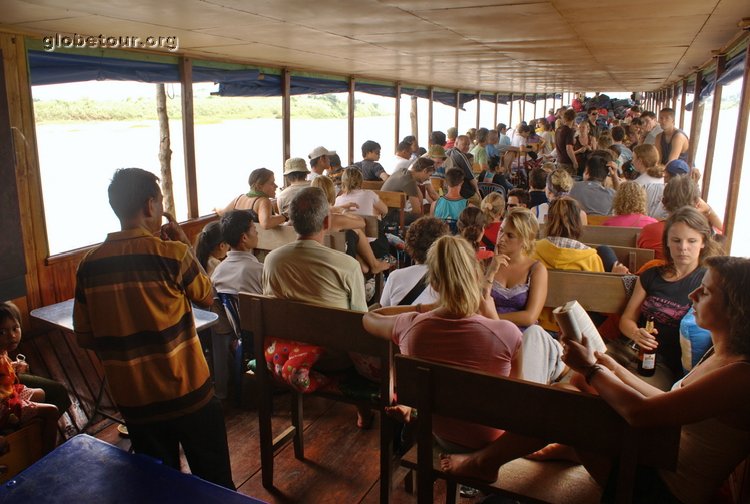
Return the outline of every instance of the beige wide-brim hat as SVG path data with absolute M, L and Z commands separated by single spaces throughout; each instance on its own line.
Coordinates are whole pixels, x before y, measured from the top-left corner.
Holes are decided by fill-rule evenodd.
M 310 173 L 307 167 L 307 162 L 302 158 L 296 157 L 286 160 L 284 166 L 284 170 L 283 174 L 287 175 L 291 173 L 298 172 Z

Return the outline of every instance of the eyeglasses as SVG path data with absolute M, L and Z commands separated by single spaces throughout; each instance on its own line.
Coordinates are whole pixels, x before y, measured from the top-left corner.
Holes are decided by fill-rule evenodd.
M 21 329 L 20 325 L 16 325 L 10 328 L 4 328 L 0 329 L 0 337 L 6 337 L 10 336 Z

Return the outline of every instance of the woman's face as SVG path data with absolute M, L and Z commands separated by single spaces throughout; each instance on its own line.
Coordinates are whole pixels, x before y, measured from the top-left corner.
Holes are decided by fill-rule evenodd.
M 722 291 L 721 278 L 710 267 L 706 273 L 700 286 L 690 293 L 689 297 L 693 304 L 696 315 L 696 323 L 701 327 L 709 331 L 728 330 L 729 328 L 728 318 L 726 312 L 726 303 Z
M 272 175 L 266 182 L 260 185 L 260 191 L 270 198 L 275 197 L 276 191 L 278 187 L 275 182 L 275 177 Z
M 19 323 L 14 318 L 10 317 L 3 320 L 0 324 L 0 351 L 12 351 L 16 349 L 21 339 L 21 328 Z
M 702 235 L 697 231 L 682 222 L 677 222 L 670 227 L 668 234 L 668 245 L 671 256 L 676 266 L 697 266 L 699 261 L 701 251 L 705 246 Z
M 518 252 L 518 251 L 523 249 L 523 240 L 515 228 L 510 221 L 506 220 L 502 224 L 500 233 L 498 235 L 497 245 L 499 252 L 506 255 L 510 255 Z

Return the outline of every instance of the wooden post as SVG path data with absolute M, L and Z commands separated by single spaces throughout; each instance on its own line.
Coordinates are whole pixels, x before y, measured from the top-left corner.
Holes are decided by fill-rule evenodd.
M 717 57 L 713 96 L 712 114 L 709 129 L 709 136 L 707 145 L 706 156 L 704 167 L 702 190 L 702 198 L 707 201 L 709 190 L 716 143 L 716 137 L 718 130 L 718 125 L 722 94 L 722 86 L 717 84 L 719 77 L 724 73 L 726 61 L 726 55 L 720 53 Z
M 498 121 L 498 109 L 499 93 L 495 93 L 495 104 L 493 118 L 493 129 L 497 127 Z
M 686 77 L 682 82 L 682 91 L 681 102 L 679 123 L 679 127 L 681 130 L 684 129 L 685 115 L 685 109 L 687 94 L 688 79 Z
M 348 164 L 352 165 L 354 161 L 354 127 L 355 105 L 355 78 L 350 76 L 348 84 L 349 89 L 348 100 Z
M 412 134 L 417 140 L 417 144 L 419 145 L 418 127 L 418 107 L 417 96 L 411 96 L 411 107 L 410 114 Z
M 184 154 L 187 192 L 188 219 L 194 219 L 199 217 L 195 149 L 194 124 L 193 98 L 192 79 L 192 63 L 190 59 L 181 57 L 178 64 L 181 83 L 181 98 Z
M 519 122 L 525 121 L 526 115 L 525 117 L 526 103 L 526 95 L 524 92 L 521 97 L 521 102 L 520 106 L 521 110 L 521 118 Z
M 160 178 L 164 204 L 164 210 L 173 216 L 175 215 L 175 209 L 171 165 L 171 146 L 165 87 L 164 83 L 156 83 L 156 99 L 157 113 L 159 125 L 159 149 L 158 158 L 160 162 Z
M 281 73 L 282 110 L 282 166 L 285 161 L 291 157 L 291 98 L 290 94 L 291 82 L 291 76 L 289 71 L 287 68 L 283 68 Z
M 533 113 L 533 119 L 538 119 L 537 108 L 538 97 L 536 93 L 533 96 L 534 100 Z
M 394 152 L 401 140 L 400 137 L 400 124 L 401 104 L 400 106 L 401 98 L 401 83 L 396 81 L 395 88 L 395 129 L 394 127 L 395 135 L 395 139 Z
M 476 97 L 477 103 L 475 128 L 478 130 L 480 127 L 480 117 L 481 97 L 481 93 L 477 90 Z
M 750 111 L 750 44 L 747 45 L 746 52 L 739 111 L 737 122 L 731 168 L 728 187 L 728 194 L 724 220 L 724 235 L 726 239 L 725 245 L 727 253 L 731 250 L 731 246 L 736 219 L 736 213 L 738 202 L 743 163 Z
M 509 111 L 509 115 L 508 124 L 507 123 L 508 128 L 512 128 L 513 114 L 513 106 L 514 94 L 510 93 Z
M 697 146 L 700 140 L 700 134 L 703 117 L 704 107 L 700 100 L 700 95 L 702 88 L 702 70 L 699 70 L 696 74 L 695 78 L 692 117 L 690 131 L 688 157 L 688 162 L 690 166 L 695 166 L 695 155 L 697 150 Z
M 454 125 L 458 131 L 459 124 L 459 120 L 460 100 L 460 91 L 456 89 L 455 108 Z M 460 130 L 458 134 L 461 134 Z
M 547 104 L 548 98 L 547 93 L 545 93 L 544 98 L 544 104 L 543 106 L 544 110 L 543 110 L 545 119 L 548 115 L 548 108 Z M 553 128 L 554 130 L 554 125 Z
M 428 135 L 431 135 L 434 130 L 433 117 L 434 88 L 429 86 L 428 91 Z

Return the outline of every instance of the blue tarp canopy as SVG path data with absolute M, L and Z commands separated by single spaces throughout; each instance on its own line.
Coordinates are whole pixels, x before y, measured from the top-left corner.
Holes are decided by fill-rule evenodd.
M 730 84 L 743 76 L 746 56 L 746 51 L 742 51 L 734 57 L 726 62 L 724 71 L 718 80 L 718 84 L 725 86 Z M 703 77 L 703 81 L 699 99 L 699 103 L 703 103 L 709 97 L 713 94 L 716 84 L 716 73 L 715 72 Z M 693 111 L 694 102 L 686 104 L 685 109 L 689 111 Z

